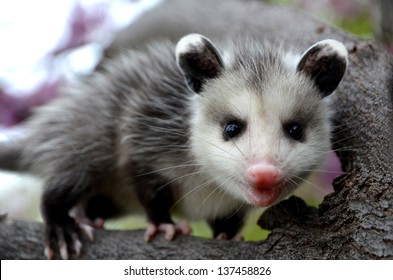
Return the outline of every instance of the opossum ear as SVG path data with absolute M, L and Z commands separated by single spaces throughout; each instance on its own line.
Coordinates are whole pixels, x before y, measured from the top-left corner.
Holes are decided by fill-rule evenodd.
M 320 91 L 323 97 L 330 95 L 338 86 L 346 70 L 348 59 L 348 53 L 344 45 L 339 41 L 328 39 L 319 42 L 310 47 L 302 56 L 300 61 L 297 67 L 297 71 L 306 74 L 313 80 Z
M 199 34 L 191 34 L 184 37 L 177 43 L 176 50 L 176 59 L 179 67 L 183 73 L 188 86 L 192 90 L 197 93 L 201 92 L 202 89 L 207 80 L 217 77 L 223 69 L 223 63 L 220 55 L 216 48 L 210 40 Z

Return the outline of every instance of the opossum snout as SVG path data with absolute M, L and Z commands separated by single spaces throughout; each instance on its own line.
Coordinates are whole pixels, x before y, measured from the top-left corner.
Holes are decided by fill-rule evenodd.
M 264 207 L 269 206 L 277 202 L 283 191 L 282 185 L 283 177 L 282 173 L 276 164 L 267 161 L 260 161 L 252 163 L 246 170 L 245 173 L 246 180 L 248 181 L 248 186 L 245 191 L 245 195 L 247 200 L 252 204 L 259 207 Z
M 264 161 L 260 161 L 255 163 L 248 167 L 245 174 L 248 181 L 251 186 L 255 188 L 264 188 L 269 189 L 277 185 L 281 180 L 281 173 L 277 166 L 268 162 Z

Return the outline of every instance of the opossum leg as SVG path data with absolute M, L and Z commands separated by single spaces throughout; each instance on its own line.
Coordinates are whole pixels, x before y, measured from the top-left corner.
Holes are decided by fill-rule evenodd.
M 234 213 L 226 217 L 217 218 L 213 220 L 208 221 L 209 224 L 213 231 L 213 237 L 217 239 L 234 240 L 242 240 L 242 237 L 239 232 L 243 225 L 245 218 L 245 211 L 239 210 Z
M 144 236 L 144 240 L 147 242 L 151 241 L 158 233 L 164 233 L 164 238 L 169 241 L 173 240 L 174 239 L 176 235 L 180 234 L 181 235 L 188 235 L 190 234 L 192 230 L 189 224 L 185 222 L 183 222 L 178 224 L 166 223 L 159 224 L 158 226 L 154 224 L 150 223 L 149 223 Z
M 161 179 L 154 176 L 140 177 L 135 185 L 138 198 L 143 206 L 147 216 L 148 226 L 144 238 L 146 242 L 151 241 L 159 232 L 164 233 L 166 239 L 171 240 L 178 234 L 187 234 L 191 231 L 189 225 L 188 228 L 183 225 L 175 225 L 171 219 L 170 212 L 173 205 L 173 199 L 170 185 L 165 182 Z
M 90 186 L 90 176 L 83 172 L 64 172 L 54 175 L 51 179 L 46 182 L 46 186 L 42 197 L 41 208 L 43 217 L 45 221 L 45 254 L 49 260 L 54 258 L 56 249 L 57 248 L 62 258 L 67 260 L 70 256 L 70 252 L 73 251 L 78 255 L 80 255 L 82 244 L 80 240 L 81 233 L 85 234 L 90 240 L 93 240 L 93 229 L 87 225 L 77 223 L 69 214 L 70 209 L 87 193 Z

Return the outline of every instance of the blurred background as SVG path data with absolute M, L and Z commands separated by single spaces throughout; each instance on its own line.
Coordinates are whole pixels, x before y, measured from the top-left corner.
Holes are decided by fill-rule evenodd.
M 104 50 L 109 46 L 116 33 L 143 15 L 144 12 L 160 4 L 163 0 L 38 0 L 32 1 L 22 0 L 0 1 L 0 141 L 8 141 L 23 133 L 19 124 L 30 115 L 33 108 L 47 102 L 58 94 L 60 86 L 80 75 L 91 73 L 101 58 Z M 285 5 L 302 10 L 365 39 L 376 40 L 393 54 L 393 0 L 264 0 L 274 4 Z M 41 188 L 40 180 L 31 176 L 2 172 L 0 170 L 0 214 L 6 213 L 13 218 L 29 220 L 39 220 L 39 199 Z M 311 205 L 318 205 L 326 194 L 332 191 L 331 182 L 340 172 L 339 161 L 332 155 L 324 168 L 327 172 L 315 175 L 306 186 L 300 188 L 298 194 L 306 199 Z M 127 219 L 114 223 L 109 223 L 108 228 L 139 228 L 144 226 L 143 217 L 131 222 Z M 261 239 L 261 230 L 254 227 L 246 227 L 244 234 L 248 240 Z M 198 235 L 205 236 L 209 234 L 205 223 L 194 224 L 194 230 Z M 255 224 L 260 213 L 254 213 L 250 218 L 251 224 Z

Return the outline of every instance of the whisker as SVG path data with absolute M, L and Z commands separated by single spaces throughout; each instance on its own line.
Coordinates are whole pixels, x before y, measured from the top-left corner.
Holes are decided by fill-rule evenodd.
M 184 136 L 189 137 L 187 134 L 180 132 L 176 130 L 168 129 L 167 128 L 163 129 L 163 128 L 152 125 L 151 125 L 144 123 L 139 123 L 147 127 L 153 128 L 161 131 L 164 132 L 171 133 L 169 134 Z M 193 137 L 199 140 L 201 140 L 208 144 L 209 144 L 226 153 L 230 155 L 230 156 L 234 156 L 231 153 L 219 146 L 201 137 L 194 135 L 190 136 Z
M 218 176 L 209 180 L 197 186 L 185 194 L 175 202 L 173 206 L 171 207 L 170 211 L 171 211 L 184 199 L 188 196 L 195 192 L 200 190 L 201 189 L 205 187 L 219 178 L 226 176 L 224 175 L 226 174 L 222 174 Z
M 229 219 L 235 215 L 243 208 L 246 203 L 244 200 L 239 206 L 230 216 L 226 217 L 226 219 Z M 239 222 L 243 222 L 246 218 L 246 214 L 241 221 Z
M 231 141 L 236 148 L 242 155 L 246 160 L 248 160 L 247 156 L 242 152 L 238 146 L 237 144 L 236 146 L 235 140 L 234 142 L 232 138 Z
M 199 206 L 201 207 L 205 204 L 210 197 L 218 190 L 220 190 L 221 187 L 228 182 L 232 180 L 233 179 L 229 177 L 229 178 L 226 179 L 225 182 L 220 183 L 220 185 L 216 186 L 214 190 L 207 196 L 206 197 L 202 202 L 203 203 Z
M 160 172 L 174 169 L 190 167 L 200 166 L 204 166 L 201 164 L 192 163 L 190 164 L 182 164 L 168 167 L 162 168 L 152 171 L 141 174 L 136 175 L 135 177 L 138 177 L 152 174 Z
M 174 182 L 181 179 L 191 176 L 201 174 L 208 173 L 214 171 L 220 171 L 218 170 L 201 170 L 203 171 L 198 171 L 190 173 L 188 173 L 184 175 L 177 177 L 171 180 L 158 188 L 157 191 L 158 191 L 169 185 Z

